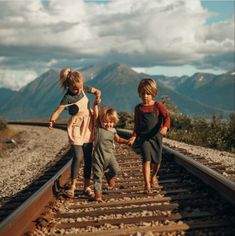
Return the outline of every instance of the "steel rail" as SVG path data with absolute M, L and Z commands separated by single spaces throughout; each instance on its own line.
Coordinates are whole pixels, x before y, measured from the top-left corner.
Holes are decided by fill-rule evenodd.
M 43 206 L 47 205 L 49 201 L 55 199 L 54 191 L 55 187 L 58 182 L 62 185 L 67 181 L 69 175 L 70 169 L 70 162 L 54 176 L 49 183 L 47 183 L 42 187 L 12 214 L 0 223 L 0 236 L 16 235 L 15 236 L 21 235 L 29 229 L 33 223 L 31 222 L 40 214 L 43 209 Z M 179 164 L 203 181 L 205 183 L 216 190 L 220 194 L 228 201 L 234 205 L 235 205 L 235 186 L 232 181 L 228 180 L 221 175 L 197 162 L 188 158 L 184 155 L 173 150 L 169 148 L 164 145 L 163 150 L 164 154 L 169 155 Z M 49 124 L 45 122 L 9 122 L 9 124 L 30 125 L 46 126 Z M 118 129 L 118 134 L 123 137 L 130 138 L 132 131 L 122 129 Z M 54 127 L 65 129 L 66 125 L 63 123 L 57 123 Z M 68 172 L 65 178 L 63 172 L 66 167 Z
M 235 184 L 231 181 L 227 179 L 222 175 L 217 172 L 186 156 L 168 147 L 164 146 L 164 152 L 166 155 L 170 155 L 174 158 L 176 162 L 185 168 L 189 171 L 194 175 L 201 179 L 203 182 L 211 187 L 215 190 L 223 197 L 228 201 L 234 205 L 235 205 Z
M 231 181 L 225 178 L 224 176 L 213 170 L 190 158 L 189 158 L 185 155 L 174 150 L 164 145 L 163 146 L 163 152 L 167 155 L 171 155 L 175 160 L 178 164 L 182 166 L 189 171 L 195 176 L 202 180 L 203 182 L 211 187 L 218 192 L 221 196 L 234 205 L 235 205 L 235 184 Z M 132 131 L 127 130 L 123 129 L 119 129 L 118 132 L 121 136 L 128 138 L 131 136 Z
M 71 161 L 70 161 L 61 169 L 46 183 L 39 189 L 28 199 L 21 205 L 11 214 L 4 220 L 0 224 L 0 235 L 3 236 L 11 236 L 9 235 L 19 236 L 28 231 L 28 229 L 33 227 L 33 221 L 39 216 L 42 211 L 44 206 L 45 206 L 56 198 L 56 194 L 58 190 L 59 186 L 63 186 L 67 181 L 70 174 L 70 169 Z
M 56 198 L 56 194 L 59 190 L 60 186 L 63 186 L 67 181 L 70 175 L 70 170 L 71 160 L 66 165 L 59 170 L 54 176 L 41 187 L 30 197 L 21 205 L 0 223 L 0 236 L 8 236 L 12 235 L 17 236 L 27 232 L 31 228 L 33 228 L 34 224 L 33 222 L 40 214 L 45 206 Z M 8 122 L 11 124 L 28 125 L 47 126 L 47 123 L 23 122 Z M 64 124 L 62 125 L 58 124 L 59 128 L 64 129 Z M 70 149 L 63 156 L 70 155 Z

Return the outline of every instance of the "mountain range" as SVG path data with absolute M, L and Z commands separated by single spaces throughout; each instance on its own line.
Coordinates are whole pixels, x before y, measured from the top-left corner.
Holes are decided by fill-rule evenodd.
M 146 77 L 150 77 L 156 80 L 159 92 L 157 97 L 158 101 L 163 96 L 168 96 L 179 109 L 183 113 L 190 115 L 203 116 L 211 117 L 214 113 L 223 113 L 226 117 L 229 113 L 234 112 L 235 80 L 233 72 L 218 75 L 203 73 L 197 73 L 192 76 L 170 77 L 159 75 L 152 76 L 136 72 L 126 65 L 117 63 L 108 63 L 89 66 L 80 70 L 83 74 L 85 78 L 85 85 L 99 88 L 102 92 L 102 105 L 108 105 L 113 107 L 120 111 L 133 111 L 136 104 L 140 103 L 137 91 L 138 84 L 141 79 Z M 59 71 L 51 69 L 34 80 L 18 91 L 14 91 L 0 87 L 0 116 L 13 120 L 26 119 L 49 119 L 51 114 L 59 104 L 65 92 L 59 87 Z M 92 101 L 95 96 L 89 96 Z

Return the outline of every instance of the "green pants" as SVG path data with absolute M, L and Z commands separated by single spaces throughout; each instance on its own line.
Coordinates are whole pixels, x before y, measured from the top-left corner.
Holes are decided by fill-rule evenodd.
M 92 167 L 93 169 L 93 175 L 94 191 L 97 192 L 102 192 L 102 181 L 104 174 L 106 178 L 107 179 L 111 179 L 118 175 L 120 171 L 120 168 L 115 156 L 111 156 L 107 158 L 107 157 L 103 159 L 96 156 L 94 156 L 93 159 Z

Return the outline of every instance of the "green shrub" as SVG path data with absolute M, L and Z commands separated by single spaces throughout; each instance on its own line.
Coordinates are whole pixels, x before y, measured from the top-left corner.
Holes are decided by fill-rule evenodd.
M 235 152 L 235 113 L 231 113 L 229 121 L 225 121 L 221 115 L 214 115 L 211 120 L 203 118 L 198 118 L 192 117 L 178 113 L 170 112 L 171 122 L 171 126 L 168 138 L 189 144 L 207 147 L 215 149 L 228 151 Z M 134 126 L 134 114 L 127 112 L 119 112 L 119 119 L 118 127 L 133 130 Z
M 119 117 L 119 121 L 117 125 L 118 128 L 123 128 L 131 130 L 135 129 L 134 128 L 134 114 L 129 112 L 120 112 L 118 113 Z

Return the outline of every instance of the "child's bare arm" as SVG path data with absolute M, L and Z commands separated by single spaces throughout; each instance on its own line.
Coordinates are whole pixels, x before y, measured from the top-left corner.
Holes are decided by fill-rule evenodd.
M 128 144 L 128 140 L 120 137 L 118 134 L 115 134 L 114 139 L 117 143 L 124 144 Z
M 59 116 L 63 111 L 65 107 L 64 105 L 59 105 L 61 106 L 58 106 L 54 113 L 51 115 L 50 120 L 48 126 L 49 129 L 52 129 L 55 122 Z
M 99 114 L 98 105 L 97 106 L 96 102 L 94 102 L 93 111 L 93 115 L 95 122 L 97 119 Z
M 99 89 L 92 87 L 91 89 L 91 93 L 95 95 L 96 96 L 95 103 L 98 104 L 101 102 L 101 91 Z

